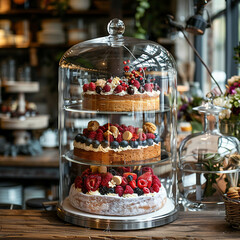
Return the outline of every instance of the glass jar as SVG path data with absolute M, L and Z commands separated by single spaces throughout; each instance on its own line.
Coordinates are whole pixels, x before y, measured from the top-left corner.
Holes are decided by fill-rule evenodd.
M 59 119 L 60 149 L 60 197 L 57 211 L 60 218 L 77 225 L 102 229 L 125 230 L 148 228 L 166 224 L 175 220 L 177 216 L 176 179 L 176 70 L 174 60 L 168 51 L 156 43 L 127 37 L 123 37 L 125 26 L 121 20 L 113 19 L 108 25 L 109 36 L 86 41 L 73 46 L 62 57 L 59 67 Z
M 195 211 L 202 210 L 217 209 L 223 206 L 222 195 L 224 193 L 232 186 L 237 186 L 239 181 L 239 172 L 240 162 L 237 160 L 240 152 L 240 147 L 238 139 L 232 136 L 225 136 L 220 133 L 219 128 L 219 114 L 223 109 L 223 108 L 212 105 L 212 98 L 210 98 L 207 103 L 193 109 L 198 111 L 204 115 L 204 128 L 203 132 L 192 134 L 185 138 L 181 143 L 179 149 L 179 166 L 180 170 L 179 185 L 179 189 L 183 206 L 189 210 Z

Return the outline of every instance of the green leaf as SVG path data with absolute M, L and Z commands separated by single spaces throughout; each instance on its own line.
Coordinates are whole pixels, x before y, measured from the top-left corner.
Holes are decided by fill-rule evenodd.
M 151 6 L 150 5 L 148 1 L 141 1 L 140 4 L 140 6 L 146 9 L 147 9 Z

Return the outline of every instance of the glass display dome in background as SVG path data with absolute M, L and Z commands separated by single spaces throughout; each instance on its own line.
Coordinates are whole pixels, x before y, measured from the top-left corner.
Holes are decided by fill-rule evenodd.
M 127 37 L 123 37 L 125 26 L 121 20 L 113 19 L 108 25 L 109 36 L 99 38 L 83 42 L 73 46 L 63 55 L 59 65 L 59 109 L 60 159 L 60 197 L 57 211 L 59 217 L 66 221 L 77 225 L 102 229 L 125 230 L 148 228 L 166 224 L 176 219 L 178 207 L 177 202 L 176 151 L 176 69 L 174 59 L 166 49 L 154 42 Z M 131 196 L 135 205 L 138 200 L 140 204 L 135 206 L 136 214 L 129 214 L 127 211 Z M 148 200 L 151 210 L 145 211 L 143 206 Z M 153 202 L 158 195 L 162 206 L 159 206 L 159 201 Z M 119 206 L 114 209 L 114 201 L 120 202 Z M 105 183 L 106 176 L 110 176 L 110 182 Z M 156 203 L 156 210 L 152 209 Z M 113 203 L 109 200 L 113 198 Z M 99 201 L 102 205 L 98 206 Z
M 240 145 L 238 139 L 232 136 L 226 136 L 221 134 L 219 128 L 219 114 L 224 108 L 212 105 L 213 97 L 208 94 L 209 100 L 201 106 L 194 108 L 194 110 L 199 111 L 203 117 L 203 132 L 191 134 L 182 141 L 179 148 L 179 166 L 180 170 L 179 185 L 179 190 L 184 208 L 191 211 L 197 211 L 215 209 L 220 209 L 224 210 L 223 194 L 227 192 L 229 188 L 238 186 L 239 182 L 239 176 L 240 166 L 239 159 Z

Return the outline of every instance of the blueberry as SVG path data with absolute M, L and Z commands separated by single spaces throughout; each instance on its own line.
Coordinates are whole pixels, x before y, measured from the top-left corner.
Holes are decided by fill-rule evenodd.
M 147 146 L 148 145 L 146 140 L 142 141 L 142 146 Z
M 85 143 L 87 146 L 91 146 L 89 145 L 92 144 L 93 140 L 89 138 L 88 137 Z
M 129 182 L 133 180 L 133 176 L 129 175 L 128 174 L 127 179 Z
M 101 86 L 97 86 L 95 90 L 98 94 L 100 94 L 102 90 L 102 87 Z
M 144 194 L 143 190 L 137 187 L 134 189 L 134 193 L 138 194 L 138 196 L 144 195 Z
M 118 175 L 117 171 L 116 170 L 112 168 L 113 169 L 109 169 L 109 172 L 114 176 Z
M 145 91 L 144 87 L 142 86 L 140 86 L 138 90 L 140 93 L 144 93 Z
M 114 188 L 109 188 L 108 191 L 108 193 L 115 193 L 115 192 Z
M 138 144 L 139 146 L 138 141 L 129 141 L 129 145 L 133 148 L 138 148 Z
M 134 89 L 132 87 L 128 87 L 127 89 L 127 93 L 131 95 L 135 94 L 134 93 Z
M 82 134 L 77 134 L 75 138 L 76 143 L 77 142 L 81 142 L 82 136 Z
M 153 145 L 153 141 L 154 143 L 153 139 L 148 139 L 146 140 L 147 142 L 148 147 L 149 146 Z
M 115 149 L 119 147 L 119 143 L 117 141 L 113 141 L 113 143 L 112 141 L 110 145 L 112 149 Z
M 142 141 L 138 140 L 139 147 L 140 146 L 142 146 Z
M 107 148 L 109 146 L 109 142 L 105 140 L 101 142 L 101 145 L 103 148 Z
M 92 144 L 93 146 L 93 148 L 98 148 L 98 147 L 100 144 L 101 143 L 97 140 L 93 140 Z
M 155 138 L 154 141 L 155 143 L 159 143 L 160 141 L 160 136 L 157 134 L 155 134 Z
M 106 195 L 108 192 L 108 188 L 105 186 L 100 186 L 99 189 L 100 194 L 102 195 Z
M 123 140 L 123 141 L 120 142 L 120 146 L 123 147 L 123 148 L 128 146 L 128 141 Z

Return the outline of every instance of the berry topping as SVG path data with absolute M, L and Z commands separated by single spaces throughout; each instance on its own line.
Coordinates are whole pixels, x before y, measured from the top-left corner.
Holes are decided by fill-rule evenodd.
M 129 181 L 133 180 L 136 180 L 137 178 L 137 174 L 129 172 L 125 172 L 123 175 L 123 177 L 128 178 L 128 176 L 131 176 L 133 178 Z
M 161 187 L 161 182 L 159 178 L 155 175 L 153 175 L 152 178 L 152 183 L 153 185 L 156 184 L 160 187 Z
M 147 138 L 146 134 L 142 132 L 141 132 L 137 135 L 139 136 L 139 140 L 142 141 L 146 140 Z
M 83 87 L 83 91 L 86 92 L 88 91 L 89 85 L 90 84 L 84 84 Z
M 155 135 L 152 133 L 146 133 L 147 139 L 155 139 Z
M 108 194 L 108 189 L 110 189 L 105 186 L 100 186 L 99 189 L 99 191 L 101 195 L 105 195 Z
M 83 135 L 87 137 L 89 133 L 88 129 L 84 129 L 83 131 Z
M 114 90 L 115 93 L 119 93 L 123 91 L 123 87 L 120 85 L 118 85 Z
M 153 141 L 154 143 L 153 139 L 148 139 L 146 140 L 147 142 L 148 147 L 149 146 L 153 145 Z
M 149 188 L 145 187 L 143 187 L 143 190 L 144 194 L 149 194 L 150 192 Z
M 99 187 L 101 183 L 101 181 L 102 179 L 100 174 L 92 174 L 88 176 L 85 179 L 85 186 L 88 191 L 96 191 Z
M 115 176 L 120 174 L 114 169 L 112 168 L 108 170 L 110 171 L 109 172 L 114 176 Z M 120 177 L 121 176 L 119 176 L 119 177 Z
M 103 88 L 104 93 L 105 92 L 109 92 L 111 89 L 111 88 L 107 83 Z
M 107 82 L 110 83 L 112 82 L 112 79 L 108 79 Z
M 77 142 L 81 142 L 82 138 L 83 135 L 81 134 L 77 134 L 75 137 L 75 141 Z
M 147 142 L 148 141 L 144 140 L 141 142 L 142 146 L 147 146 Z
M 129 66 L 124 66 L 124 71 L 127 72 L 131 69 L 130 68 Z
M 133 194 L 134 192 L 131 186 L 130 185 L 126 185 L 124 192 L 124 194 Z
M 104 186 L 109 187 L 109 182 L 112 180 L 113 176 L 111 173 L 107 172 L 108 173 L 102 174 L 102 180 L 101 185 Z
M 79 176 L 77 176 L 74 182 L 75 186 L 75 188 L 82 188 L 82 183 L 83 185 L 82 178 Z
M 97 140 L 101 143 L 103 140 L 104 142 L 104 137 L 102 133 L 97 133 L 96 137 L 96 141 Z
M 133 134 L 134 132 L 135 134 L 135 130 L 134 126 L 129 125 L 127 128 L 127 130 Z
M 155 143 L 159 143 L 161 140 L 159 135 L 157 134 L 155 134 L 155 138 L 154 141 Z
M 136 182 L 137 181 L 133 180 L 129 182 L 129 184 L 133 190 L 134 189 L 136 188 Z
M 105 140 L 103 141 L 101 141 L 101 145 L 103 148 L 107 148 L 109 146 L 109 142 Z
M 87 138 L 86 142 L 84 143 L 88 146 L 90 146 L 91 145 L 93 140 L 91 138 Z
M 91 91 L 95 91 L 96 87 L 95 83 L 91 82 L 89 84 L 89 90 Z
M 138 196 L 144 195 L 144 194 L 143 190 L 137 187 L 134 189 L 134 193 L 138 194 Z
M 138 187 L 142 189 L 143 188 L 148 186 L 148 181 L 144 179 L 139 179 L 137 182 Z
M 130 60 L 128 58 L 127 63 L 130 63 Z
M 117 142 L 120 143 L 122 142 L 123 138 L 122 139 L 122 134 L 120 133 L 116 139 Z
M 142 86 L 141 85 L 138 89 L 138 90 L 140 93 L 144 93 L 145 91 L 144 87 Z
M 97 140 L 93 140 L 92 144 L 93 148 L 98 148 L 100 144 L 101 143 Z
M 126 66 L 127 62 L 128 61 L 123 61 L 123 65 L 124 63 Z
M 159 192 L 160 188 L 158 184 L 154 183 L 156 184 L 153 184 L 152 188 L 154 192 Z
M 152 88 L 153 89 L 151 84 L 150 83 L 146 83 L 145 86 L 144 86 L 146 91 L 148 92 L 152 92 Z
M 123 147 L 123 148 L 128 146 L 128 141 L 124 140 L 120 142 L 120 146 Z
M 133 148 L 138 148 L 139 144 L 137 140 L 136 142 L 136 139 L 133 139 L 129 141 L 129 145 Z
M 152 176 L 151 172 L 145 172 L 145 173 L 140 176 L 139 175 L 138 181 L 142 179 L 147 180 L 148 184 L 148 186 L 146 187 L 150 188 L 152 184 Z
M 119 143 L 116 141 L 112 141 L 110 145 L 110 146 L 112 149 L 116 149 L 119 148 Z
M 102 90 L 102 87 L 101 86 L 97 86 L 95 90 L 96 92 L 96 93 L 100 94 Z
M 134 93 L 134 89 L 132 87 L 128 87 L 127 89 L 127 93 L 130 95 L 133 95 Z
M 94 140 L 97 134 L 95 131 L 91 131 L 90 133 L 89 131 L 88 138 L 89 138 L 93 140 Z
M 153 171 L 152 168 L 148 167 L 143 167 L 142 169 L 142 173 L 149 172 L 153 175 Z
M 122 180 L 121 186 L 124 187 L 128 184 L 128 181 L 126 177 L 123 177 Z
M 123 194 L 124 190 L 122 186 L 116 186 L 115 191 L 115 193 L 119 195 L 121 197 Z

